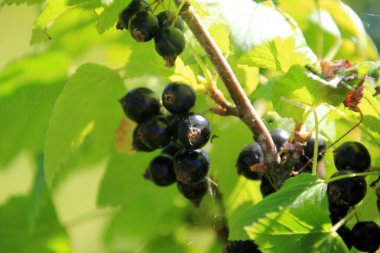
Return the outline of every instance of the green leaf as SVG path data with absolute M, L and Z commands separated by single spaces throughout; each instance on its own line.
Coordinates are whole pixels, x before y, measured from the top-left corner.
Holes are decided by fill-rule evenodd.
M 250 0 L 239 0 L 238 2 L 224 1 L 221 4 L 222 12 L 230 31 L 238 55 L 240 54 L 244 63 L 251 62 L 257 67 L 267 68 L 279 70 L 285 72 L 293 65 L 310 65 L 319 70 L 318 59 L 307 45 L 301 30 L 296 22 L 289 16 L 279 12 L 274 8 L 262 4 L 258 4 Z
M 68 0 L 46 0 L 43 6 L 43 8 L 40 14 L 36 20 L 33 25 L 32 35 L 30 43 L 32 45 L 50 40 L 52 38 L 48 33 L 47 29 L 53 24 L 55 20 L 64 14 L 69 11 L 86 3 L 76 5 L 68 6 L 67 3 Z
M 0 5 L 1 6 L 6 5 L 10 5 L 14 4 L 18 5 L 26 3 L 27 5 L 38 4 L 44 2 L 44 0 L 3 0 Z
M 0 98 L 0 117 L 2 120 L 2 124 L 0 124 L 0 154 L 0 165 L 6 165 L 14 159 L 20 152 L 24 151 L 32 153 L 33 155 L 38 154 L 43 150 L 44 144 L 44 140 L 55 101 L 63 87 L 62 81 L 57 83 L 53 82 L 48 85 L 44 85 L 41 76 L 41 83 L 37 83 L 33 80 L 35 75 L 31 75 L 31 83 L 24 83 L 27 85 L 16 90 L 9 95 Z M 11 84 L 13 79 L 15 86 L 21 85 L 20 80 L 26 79 L 23 72 L 5 82 Z M 28 69 L 24 71 L 28 74 Z M 0 166 L 1 169 L 7 167 Z
M 113 145 L 114 133 L 121 117 L 122 113 L 118 100 L 125 92 L 122 81 L 117 72 L 111 70 L 103 66 L 92 64 L 85 64 L 78 68 L 76 72 L 66 84 L 55 105 L 52 117 L 50 121 L 45 143 L 45 174 L 47 179 L 47 183 L 51 186 L 57 176 L 62 170 L 67 163 L 69 158 L 81 145 L 86 144 L 87 152 L 95 152 L 99 158 L 110 152 Z
M 113 1 L 111 5 L 105 7 L 98 17 L 98 22 L 96 26 L 98 33 L 101 34 L 113 27 L 118 20 L 119 16 L 119 13 L 128 5 L 130 1 Z
M 0 97 L 12 94 L 17 89 L 24 86 L 37 84 L 42 85 L 48 85 L 67 79 L 68 58 L 64 54 L 51 52 L 50 54 L 33 55 L 25 57 L 17 61 L 12 62 L 5 66 L 0 73 Z
M 328 213 L 328 206 L 326 196 L 326 184 L 312 175 L 305 173 L 293 178 L 288 179 L 278 191 L 266 197 L 256 205 L 244 206 L 234 212 L 229 219 L 231 231 L 230 236 L 230 240 L 239 240 L 247 237 L 243 229 L 243 228 L 252 224 L 257 220 L 266 216 L 267 213 L 276 212 L 284 208 L 289 208 L 291 212 L 297 213 L 298 217 L 302 220 L 307 219 L 315 211 L 319 213 L 323 213 L 325 217 L 320 222 L 321 224 L 329 222 Z
M 244 52 L 252 49 L 256 46 L 258 46 L 279 37 L 286 38 L 293 35 L 292 29 L 284 17 L 275 10 L 262 4 L 258 4 L 250 0 L 243 0 L 231 1 L 225 0 L 220 2 L 222 13 L 222 15 L 226 22 L 236 46 L 238 49 Z
M 4 205 L 0 206 L 0 247 L 2 252 L 33 253 L 71 252 L 68 236 L 64 228 L 59 222 L 50 194 L 47 189 L 43 173 L 43 169 L 41 165 L 38 170 L 32 192 L 29 196 L 19 196 L 10 198 Z
M 308 217 L 301 217 L 306 219 L 302 219 L 297 215 L 292 213 L 290 209 L 284 209 L 277 212 L 269 213 L 263 218 L 261 218 L 255 223 L 252 226 L 246 227 L 247 232 L 251 238 L 258 244 L 261 251 L 267 253 L 273 252 L 274 253 L 301 252 L 299 253 L 327 252 L 336 253 L 349 252 L 345 244 L 339 235 L 331 230 L 331 223 L 329 224 L 329 219 L 327 213 L 315 212 L 318 208 L 314 208 L 314 210 L 309 210 L 309 214 Z
M 157 235 L 157 231 L 166 231 L 168 228 L 173 229 L 180 224 L 180 218 L 178 214 L 175 214 L 174 197 L 179 195 L 178 191 L 175 184 L 167 187 L 159 187 L 153 183 L 145 179 L 143 175 L 151 160 L 156 154 L 138 153 L 134 152 L 131 154 L 112 154 L 108 163 L 105 174 L 100 185 L 97 202 L 99 207 L 105 207 L 114 206 L 121 207 L 120 211 L 109 224 L 106 236 L 110 242 L 121 234 L 133 236 L 144 236 L 144 243 L 149 238 Z M 136 214 L 138 214 L 139 219 L 136 219 Z
M 282 76 L 271 81 L 274 82 L 272 89 L 273 100 L 272 101 L 274 108 L 282 117 L 289 117 L 298 122 L 302 122 L 304 119 L 306 111 L 310 110 L 310 108 L 314 108 L 323 103 L 327 103 L 334 106 L 339 105 L 345 98 L 349 91 L 347 88 L 339 84 L 335 87 L 331 84 L 328 83 L 317 76 L 309 72 L 304 68 L 300 66 L 293 66 L 289 71 L 289 72 Z

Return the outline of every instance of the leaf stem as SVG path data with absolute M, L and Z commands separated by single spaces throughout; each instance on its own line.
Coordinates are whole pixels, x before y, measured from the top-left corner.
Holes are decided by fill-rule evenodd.
M 239 117 L 249 128 L 253 134 L 254 138 L 258 143 L 262 149 L 269 167 L 278 170 L 280 160 L 276 148 L 268 130 L 259 115 L 255 110 L 236 77 L 230 66 L 217 45 L 210 35 L 196 11 L 189 3 L 188 1 L 175 0 L 177 6 L 184 5 L 180 12 L 181 16 L 205 51 L 209 59 L 215 68 L 218 74 L 226 87 L 238 110 Z

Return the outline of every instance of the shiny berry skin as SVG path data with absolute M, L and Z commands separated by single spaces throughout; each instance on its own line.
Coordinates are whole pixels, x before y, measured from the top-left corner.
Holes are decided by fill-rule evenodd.
M 275 144 L 278 151 L 279 151 L 288 140 L 290 137 L 290 135 L 286 130 L 278 128 L 276 129 L 272 129 L 270 132 L 271 138 L 272 136 L 273 141 Z
M 258 247 L 253 241 L 249 240 L 242 240 L 238 241 L 228 241 L 223 250 L 223 253 L 261 253 L 261 252 L 258 248 Z
M 184 36 L 181 30 L 175 27 L 171 26 L 164 26 L 157 32 L 157 36 L 155 38 L 155 49 L 158 54 L 164 58 L 167 67 L 172 67 L 178 55 L 181 54 L 185 47 L 186 41 Z
M 264 158 L 262 151 L 259 145 L 257 144 L 249 144 L 243 148 L 238 157 L 236 165 L 237 166 L 238 174 L 252 180 L 259 179 L 262 177 L 262 173 L 254 171 L 251 170 L 251 166 L 263 162 Z
M 150 9 L 149 5 L 146 1 L 142 0 L 133 0 L 119 15 L 119 20 L 116 26 L 116 28 L 121 30 L 123 29 L 127 29 L 128 31 L 128 26 L 130 18 L 136 13 L 140 11 L 149 11 Z
M 197 149 L 203 147 L 207 143 L 209 139 L 211 134 L 211 130 L 209 122 L 206 118 L 198 114 L 190 113 L 185 115 L 179 119 L 176 125 L 176 132 L 175 136 L 178 143 L 182 145 L 185 149 L 192 150 Z
M 177 154 L 174 160 L 174 165 L 177 181 L 186 184 L 193 184 L 199 182 L 206 177 L 209 171 L 209 158 L 207 154 L 202 150 L 193 150 L 191 151 L 185 151 L 179 154 Z
M 368 169 L 371 164 L 371 160 L 370 155 L 366 147 L 362 144 L 358 142 L 346 142 L 341 144 L 338 148 L 334 150 L 334 163 L 338 171 L 339 170 L 351 170 L 355 172 L 362 172 Z
M 142 152 L 150 152 L 154 150 L 154 149 L 147 147 L 141 140 L 138 135 L 140 125 L 136 126 L 133 132 L 133 137 L 132 146 L 134 150 Z
M 366 184 L 364 177 L 353 177 L 349 178 L 343 179 L 328 183 L 327 188 L 327 193 L 329 202 L 335 205 L 340 206 L 353 206 L 360 202 L 364 197 L 367 191 Z M 332 178 L 353 173 L 354 172 L 345 170 L 343 171 L 339 171 L 333 174 L 331 178 Z
M 170 142 L 171 138 L 171 132 L 169 131 L 167 119 L 163 116 L 159 115 L 142 122 L 140 126 L 137 133 L 138 137 L 145 146 L 151 149 L 155 149 L 160 148 L 167 146 Z
M 373 252 L 377 251 L 378 248 L 379 250 L 380 242 L 380 227 L 375 222 L 371 221 L 362 221 L 357 223 L 352 229 L 351 233 L 352 245 L 357 249 L 361 251 L 368 252 Z
M 260 190 L 263 197 L 265 197 L 277 191 L 275 189 L 265 175 L 261 179 Z
M 124 97 L 119 100 L 127 117 L 132 120 L 138 123 L 141 123 L 151 117 L 159 114 L 160 108 L 160 103 L 159 99 L 154 92 L 147 88 L 143 87 L 139 87 L 132 90 L 127 93 Z
M 176 181 L 176 177 L 174 171 L 173 160 L 170 158 L 166 156 L 157 156 L 151 161 L 149 166 L 147 170 L 147 178 L 149 179 L 157 185 L 160 186 L 167 186 L 172 184 Z
M 182 147 L 178 144 L 174 142 L 170 142 L 169 144 L 162 149 L 161 153 L 162 155 L 174 158 L 176 155 L 182 151 Z
M 179 191 L 183 196 L 191 201 L 195 207 L 199 207 L 202 199 L 206 194 L 207 193 L 209 188 L 209 184 L 208 180 L 204 178 L 201 181 L 194 184 L 186 184 L 179 182 L 177 182 L 177 186 Z
M 174 114 L 183 114 L 188 112 L 194 105 L 196 100 L 196 96 L 195 92 L 191 86 L 181 83 L 176 82 L 172 82 L 167 85 L 164 90 L 162 94 L 162 98 L 163 106 L 170 112 Z
M 184 27 L 183 21 L 181 17 L 176 15 L 174 12 L 170 11 L 164 11 L 157 14 L 157 17 L 160 27 L 171 26 L 173 22 L 175 22 L 174 26 L 180 30 L 183 31 Z
M 343 225 L 336 231 L 341 238 L 342 238 L 346 245 L 348 249 L 351 249 L 352 247 L 352 240 L 351 231 L 347 226 Z
M 313 159 L 314 151 L 314 147 L 315 139 L 316 138 L 312 137 L 310 138 L 309 138 L 305 147 L 304 152 L 305 156 L 309 159 Z M 319 161 L 323 158 L 325 151 L 326 147 L 325 142 L 323 139 L 319 138 L 318 141 L 318 154 L 317 161 Z
M 148 41 L 152 39 L 156 36 L 158 29 L 159 31 L 159 26 L 158 21 L 156 17 L 152 12 L 148 11 L 140 11 L 136 13 L 130 18 L 128 27 L 132 37 L 138 42 L 144 42 Z

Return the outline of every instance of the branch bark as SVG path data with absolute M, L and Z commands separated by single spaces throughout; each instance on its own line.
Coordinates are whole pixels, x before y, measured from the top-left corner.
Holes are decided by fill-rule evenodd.
M 258 113 L 255 110 L 245 93 L 230 66 L 217 45 L 207 30 L 194 8 L 186 1 L 180 12 L 181 17 L 186 23 L 198 41 L 205 51 L 215 68 L 227 89 L 237 108 L 238 112 L 238 116 L 249 128 L 253 134 L 254 138 L 258 143 L 262 149 L 266 158 L 269 167 L 278 169 L 278 167 L 280 160 L 274 143 L 270 135 L 270 134 Z M 181 0 L 176 0 L 177 6 L 181 6 Z

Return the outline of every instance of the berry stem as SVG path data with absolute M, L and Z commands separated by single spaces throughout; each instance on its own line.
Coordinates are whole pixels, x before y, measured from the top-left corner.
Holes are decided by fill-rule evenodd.
M 345 175 L 338 176 L 325 180 L 325 183 L 329 183 L 340 180 L 348 178 L 363 176 L 376 175 L 380 175 L 380 171 L 369 171 L 367 172 L 353 173 Z
M 280 174 L 279 167 L 279 157 L 276 151 L 276 148 L 268 130 L 257 112 L 256 112 L 247 96 L 241 86 L 230 66 L 217 45 L 210 35 L 196 11 L 187 1 L 175 0 L 177 6 L 184 6 L 180 9 L 180 13 L 183 19 L 187 24 L 189 28 L 205 51 L 209 59 L 212 63 L 227 89 L 237 108 L 239 117 L 249 128 L 253 134 L 255 139 L 262 149 L 269 167 L 277 171 L 272 174 Z
M 317 109 L 313 109 L 314 118 L 315 124 L 315 137 L 314 146 L 313 157 L 312 174 L 315 175 L 317 174 L 318 153 L 319 153 L 318 149 L 319 139 L 319 125 L 318 127 L 319 122 L 318 118 L 318 114 L 316 110 Z

